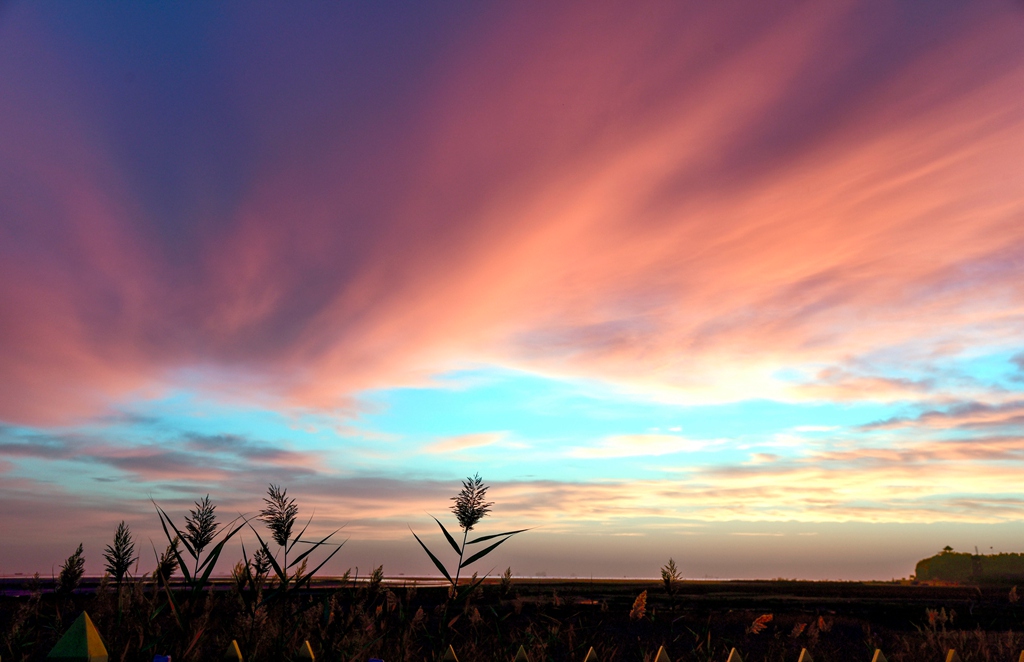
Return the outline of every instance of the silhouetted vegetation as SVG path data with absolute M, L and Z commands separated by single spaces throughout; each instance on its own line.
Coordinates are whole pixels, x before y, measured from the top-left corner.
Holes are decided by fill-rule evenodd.
M 159 580 L 150 575 L 125 581 L 121 624 L 117 623 L 117 596 L 112 583 L 87 579 L 66 608 L 62 625 L 57 624 L 52 582 L 30 580 L 30 593 L 19 597 L 0 596 L 0 654 L 4 660 L 42 660 L 76 615 L 87 609 L 108 644 L 111 661 L 151 661 L 154 653 L 175 653 L 173 660 L 218 660 L 231 640 L 237 640 L 248 661 L 292 659 L 299 646 L 308 639 L 319 660 L 436 661 L 450 642 L 462 660 L 510 661 L 521 644 L 533 660 L 581 661 L 591 646 L 601 661 L 648 662 L 662 645 L 674 662 L 724 661 L 733 646 L 748 660 L 795 662 L 802 648 L 807 648 L 816 662 L 870 660 L 874 648 L 881 648 L 890 662 L 941 662 L 952 647 L 964 662 L 1015 660 L 1024 646 L 1024 607 L 1010 600 L 1008 587 L 913 586 L 908 583 L 728 582 L 679 582 L 674 596 L 678 604 L 674 612 L 660 580 L 605 582 L 512 579 L 505 598 L 500 577 L 485 582 L 453 609 L 446 586 L 388 582 L 379 567 L 365 579 L 321 579 L 288 594 L 286 610 L 259 608 L 254 628 L 244 589 L 231 579 L 210 581 L 196 616 L 203 632 L 192 649 L 168 610 Z M 188 590 L 182 579 L 171 590 Z
M 459 560 L 453 574 L 420 542 L 445 578 L 444 584 L 388 581 L 381 565 L 364 579 L 316 577 L 318 570 L 342 548 L 330 538 L 302 539 L 311 520 L 295 535 L 299 507 L 283 488 L 271 484 L 258 517 L 220 525 L 209 496 L 197 501 L 180 528 L 166 511 L 155 506 L 168 543 L 151 575 L 133 576 L 134 542 L 126 524 L 121 522 L 103 555 L 107 575 L 83 580 L 84 556 L 82 545 L 63 563 L 58 577 L 0 582 L 0 656 L 5 662 L 42 660 L 79 613 L 87 611 L 106 642 L 111 662 L 150 662 L 155 654 L 170 654 L 176 662 L 219 659 L 234 640 L 248 662 L 294 660 L 307 641 L 320 660 L 437 661 L 450 643 L 462 660 L 511 660 L 521 644 L 532 660 L 582 660 L 592 647 L 600 661 L 650 662 L 661 645 L 673 661 L 724 661 L 735 646 L 747 660 L 794 661 L 805 647 L 816 662 L 868 660 L 878 647 L 891 662 L 937 662 L 954 648 L 963 662 L 1016 660 L 1024 645 L 1024 611 L 1015 586 L 996 582 L 1020 555 L 982 557 L 946 551 L 918 566 L 919 574 L 946 573 L 943 577 L 996 578 L 984 585 L 925 585 L 909 581 L 885 583 L 769 582 L 687 582 L 672 558 L 661 570 L 661 581 L 578 581 L 513 579 L 511 566 L 499 577 L 459 583 L 459 571 L 519 531 L 468 539 L 468 533 L 487 514 L 486 487 L 476 475 L 465 481 L 452 509 L 464 533 L 461 545 L 437 522 Z M 259 542 L 251 557 L 244 548 L 228 579 L 213 577 L 227 541 L 248 526 Z M 482 551 L 466 556 L 467 545 L 491 540 Z M 264 523 L 270 534 L 266 542 L 254 522 Z M 311 571 L 306 564 L 315 554 L 320 560 Z
M 990 555 L 971 554 L 954 552 L 949 546 L 936 555 L 918 562 L 915 569 L 915 578 L 919 581 L 940 581 L 966 583 L 989 583 L 1024 582 L 1024 555 L 1015 553 L 1005 553 Z

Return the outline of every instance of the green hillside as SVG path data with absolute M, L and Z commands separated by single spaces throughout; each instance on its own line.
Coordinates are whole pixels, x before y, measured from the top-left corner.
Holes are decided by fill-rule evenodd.
M 1012 553 L 1002 553 L 994 555 L 981 555 L 955 552 L 948 547 L 936 555 L 918 562 L 915 569 L 915 574 L 918 581 L 936 580 L 958 582 L 981 582 L 1024 581 L 1024 554 Z

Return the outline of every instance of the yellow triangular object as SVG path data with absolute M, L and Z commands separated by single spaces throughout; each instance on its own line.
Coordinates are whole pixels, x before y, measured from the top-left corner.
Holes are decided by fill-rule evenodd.
M 298 659 L 303 660 L 316 660 L 310 644 L 307 639 L 300 647 L 297 656 Z
M 1024 662 L 1024 651 L 1022 651 L 1019 656 L 1018 661 L 1019 662 Z
M 663 646 L 660 646 L 656 655 L 654 662 L 672 662 L 665 651 Z
M 243 662 L 243 658 L 240 649 L 236 640 L 232 640 L 225 651 L 222 659 L 226 660 L 230 660 L 233 662 Z
M 597 657 L 593 647 L 590 647 L 586 656 L 585 657 L 583 662 L 597 662 Z
M 442 658 L 442 662 L 458 662 L 458 659 L 451 645 L 450 644 Z
M 728 657 L 727 662 L 743 662 L 742 658 L 736 649 L 737 648 L 732 648 Z
M 961 662 L 960 658 L 954 649 L 950 649 L 946 657 L 946 662 Z
M 880 649 L 876 649 L 872 658 L 872 662 L 888 662 L 886 658 Z
M 809 653 L 806 648 L 802 648 L 797 662 L 813 662 L 813 659 Z
M 513 662 L 529 662 L 529 658 L 524 648 L 521 644 L 514 658 Z
M 100 635 L 88 614 L 84 610 L 72 624 L 64 635 L 57 643 L 48 656 L 48 659 L 63 660 L 69 662 L 108 662 L 108 654 Z

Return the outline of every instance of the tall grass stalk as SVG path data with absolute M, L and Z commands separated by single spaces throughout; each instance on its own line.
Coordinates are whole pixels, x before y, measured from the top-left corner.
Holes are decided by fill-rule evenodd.
M 341 548 L 347 541 L 331 544 L 330 540 L 340 529 L 335 530 L 320 540 L 304 540 L 302 537 L 312 520 L 312 514 L 300 532 L 293 539 L 291 536 L 298 513 L 298 507 L 293 499 L 287 499 L 287 490 L 270 483 L 267 496 L 264 500 L 266 506 L 259 514 L 258 518 L 266 524 L 271 532 L 271 538 L 279 548 L 283 560 L 278 562 L 277 557 L 249 521 L 245 521 L 258 539 L 264 558 L 274 570 L 278 582 L 275 593 L 268 594 L 268 598 L 287 593 L 293 587 L 308 584 L 312 578 Z M 335 549 L 312 571 L 306 572 L 305 568 L 309 555 L 324 545 L 334 545 Z M 298 543 L 309 545 L 308 549 L 289 562 L 288 555 Z M 298 565 L 297 571 L 290 571 Z M 245 558 L 247 567 L 250 561 Z
M 279 657 L 294 648 L 295 630 L 292 626 L 302 614 L 317 603 L 308 601 L 300 605 L 288 600 L 289 594 L 304 585 L 308 588 L 313 577 L 341 548 L 346 543 L 331 543 L 330 539 L 341 529 L 335 530 L 319 540 L 304 540 L 302 537 L 312 520 L 312 515 L 298 534 L 291 537 L 298 514 L 298 507 L 294 499 L 287 498 L 287 490 L 270 483 L 264 502 L 266 506 L 257 516 L 270 529 L 272 541 L 278 546 L 281 557 L 280 561 L 250 522 L 246 522 L 258 540 L 260 547 L 251 561 L 243 550 L 243 563 L 238 567 L 243 585 L 251 586 L 255 600 L 247 607 L 250 614 L 250 626 L 254 623 L 260 609 L 264 607 L 273 608 L 281 622 L 275 653 Z M 311 571 L 306 570 L 308 560 L 311 554 L 324 545 L 334 545 L 335 549 Z M 262 563 L 269 563 L 276 576 L 276 583 L 264 592 L 260 572 Z M 288 562 L 289 554 L 299 542 L 310 547 Z
M 81 542 L 74 553 L 65 560 L 58 575 L 55 588 L 58 594 L 70 596 L 79 585 L 84 574 L 83 544 Z
M 195 502 L 196 509 L 191 510 L 185 521 L 185 539 L 190 545 L 195 554 L 195 566 L 192 574 L 198 574 L 199 568 L 199 558 L 204 550 L 213 540 L 220 525 L 216 522 L 215 507 L 210 500 L 209 493 L 204 498 Z
M 122 519 L 117 528 L 112 545 L 106 546 L 103 556 L 106 562 L 104 570 L 113 577 L 119 591 L 125 577 L 130 575 L 130 568 L 139 559 L 135 552 L 135 545 L 132 539 L 130 529 Z
M 178 528 L 167 513 L 153 501 L 168 543 L 168 553 L 172 554 L 187 586 L 185 592 L 178 597 L 171 588 L 168 576 L 160 576 L 169 607 L 184 639 L 175 654 L 175 658 L 188 659 L 196 650 L 205 632 L 202 610 L 200 603 L 210 579 L 226 543 L 240 531 L 245 522 L 235 525 L 236 519 L 221 529 L 221 539 L 203 557 L 202 552 L 214 539 L 195 535 L 188 530 L 188 523 L 192 521 L 196 533 L 208 532 L 210 524 L 197 521 L 194 513 L 186 521 L 185 532 Z M 176 539 L 184 548 L 194 564 L 187 563 L 184 556 L 177 546 Z M 202 503 L 208 503 L 208 498 L 196 503 L 199 510 L 203 510 Z M 193 546 L 194 541 L 203 543 L 201 547 Z M 208 509 L 212 514 L 212 504 Z
M 673 559 L 670 557 L 669 562 L 661 568 L 661 576 L 664 589 L 670 600 L 670 607 L 674 612 L 676 605 L 676 593 L 678 590 L 681 577 L 680 573 Z
M 463 487 L 457 495 L 450 500 L 455 502 L 451 509 L 463 531 L 463 537 L 461 547 L 438 518 L 431 516 L 437 523 L 451 547 L 458 556 L 454 578 L 445 566 L 413 531 L 414 537 L 437 568 L 450 584 L 449 594 L 451 598 L 457 599 L 470 592 L 484 580 L 476 577 L 460 594 L 458 589 L 461 570 L 467 566 L 484 557 L 515 534 L 529 529 L 522 529 L 478 537 L 468 541 L 468 533 L 488 514 L 493 503 L 485 501 L 488 488 L 478 473 L 462 482 Z M 501 539 L 465 559 L 468 546 L 499 538 Z

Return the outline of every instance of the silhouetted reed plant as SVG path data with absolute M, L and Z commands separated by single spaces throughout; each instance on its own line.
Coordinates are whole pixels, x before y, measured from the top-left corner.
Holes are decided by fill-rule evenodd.
M 299 510 L 295 500 L 288 498 L 286 489 L 270 483 L 264 502 L 265 506 L 255 518 L 264 523 L 270 531 L 270 539 L 277 547 L 276 552 L 247 518 L 246 523 L 258 540 L 258 546 L 251 559 L 242 545 L 243 559 L 235 567 L 232 574 L 236 592 L 243 609 L 243 617 L 246 631 L 241 643 L 247 657 L 252 657 L 265 645 L 269 645 L 278 659 L 296 646 L 297 624 L 317 604 L 305 597 L 289 598 L 295 591 L 304 587 L 308 589 L 314 576 L 344 545 L 329 542 L 338 529 L 319 540 L 306 540 L 302 538 L 312 520 L 312 514 L 298 534 L 292 537 Z M 336 547 L 313 570 L 307 570 L 307 562 L 311 554 L 327 544 Z M 279 624 L 275 636 L 268 636 L 267 623 L 270 616 Z M 298 544 L 309 546 L 290 561 L 288 556 Z
M 668 563 L 661 568 L 661 577 L 664 591 L 670 597 L 670 605 L 673 610 L 675 609 L 675 596 L 680 587 L 681 575 L 673 559 L 671 557 Z
M 129 575 L 132 566 L 139 559 L 135 552 L 135 545 L 129 528 L 122 519 L 117 528 L 114 537 L 113 544 L 106 547 L 103 556 L 106 562 L 104 568 L 106 573 L 113 577 L 119 591 L 125 577 Z
M 287 498 L 287 490 L 271 483 L 264 501 L 266 505 L 258 517 L 271 531 L 271 539 L 278 547 L 277 552 L 273 551 L 250 521 L 246 522 L 256 537 L 259 544 L 257 555 L 251 560 L 246 557 L 243 571 L 247 568 L 255 569 L 254 581 L 261 565 L 268 564 L 275 574 L 275 580 L 265 599 L 270 600 L 286 595 L 289 591 L 309 584 L 316 573 L 340 550 L 344 543 L 330 543 L 330 539 L 341 529 L 335 530 L 319 540 L 306 540 L 302 538 L 312 520 L 312 514 L 298 534 L 292 537 L 292 532 L 299 512 L 294 499 Z M 336 548 L 311 571 L 306 570 L 308 557 L 325 544 Z M 298 543 L 309 546 L 289 562 L 288 557 Z
M 184 531 L 178 528 L 168 514 L 154 502 L 162 528 L 168 541 L 168 554 L 172 555 L 184 580 L 184 590 L 172 590 L 168 575 L 159 575 L 167 602 L 157 609 L 169 608 L 178 627 L 178 637 L 170 637 L 161 641 L 174 653 L 174 659 L 191 659 L 205 633 L 209 602 L 204 592 L 226 544 L 245 524 L 230 524 L 224 528 L 220 539 L 204 557 L 203 552 L 215 539 L 217 529 L 221 527 L 216 521 L 215 508 L 208 496 L 195 503 L 196 507 L 185 519 Z M 179 543 L 192 562 L 188 562 L 178 547 Z
M 55 589 L 57 593 L 66 596 L 70 596 L 79 585 L 84 574 L 83 544 L 81 542 L 74 553 L 66 559 L 62 566 L 56 582 Z
M 472 540 L 467 540 L 469 532 L 488 514 L 493 503 L 486 501 L 486 493 L 489 487 L 483 484 L 482 478 L 477 474 L 462 482 L 463 487 L 457 495 L 451 499 L 455 504 L 450 508 L 463 532 L 463 536 L 461 546 L 436 516 L 432 517 L 440 528 L 445 538 L 458 557 L 454 578 L 445 566 L 413 531 L 414 537 L 437 568 L 450 584 L 449 595 L 455 599 L 459 599 L 476 588 L 484 580 L 474 575 L 467 587 L 458 593 L 458 588 L 461 570 L 485 556 L 514 535 L 527 529 L 517 530 L 477 537 Z M 469 545 L 475 545 L 499 538 L 498 541 L 464 559 Z
M 299 507 L 283 488 L 271 485 L 258 516 L 220 525 L 208 494 L 178 523 L 154 503 L 168 541 L 151 574 L 138 575 L 134 539 L 123 521 L 102 554 L 107 573 L 99 583 L 83 579 L 85 556 L 82 544 L 62 563 L 50 589 L 37 576 L 27 579 L 27 596 L 0 595 L 0 658 L 5 662 L 43 660 L 80 611 L 87 610 L 106 642 L 110 662 L 150 662 L 157 653 L 181 662 L 220 660 L 232 639 L 239 643 L 246 662 L 296 660 L 299 645 L 309 641 L 317 659 L 330 661 L 378 658 L 393 662 L 436 662 L 451 642 L 461 660 L 512 660 L 521 645 L 531 660 L 582 661 L 591 647 L 600 661 L 651 662 L 662 645 L 673 662 L 725 662 L 733 646 L 750 662 L 796 662 L 804 648 L 815 662 L 869 662 L 875 648 L 881 648 L 890 662 L 941 662 L 952 648 L 964 662 L 1014 662 L 1024 647 L 1024 609 L 1016 589 L 971 589 L 969 602 L 947 593 L 948 604 L 905 611 L 901 621 L 895 615 L 902 592 L 872 614 L 840 594 L 831 602 L 781 600 L 795 585 L 764 588 L 741 601 L 730 585 L 716 602 L 698 602 L 707 596 L 700 585 L 683 581 L 671 558 L 660 577 L 645 583 L 576 583 L 514 582 L 510 567 L 491 583 L 460 573 L 520 530 L 468 538 L 491 510 L 483 480 L 475 476 L 464 481 L 451 510 L 463 534 L 460 540 L 435 518 L 458 560 L 447 567 L 416 537 L 446 581 L 444 586 L 419 586 L 386 581 L 382 565 L 357 582 L 349 574 L 319 583 L 313 577 L 340 549 L 329 538 L 303 540 L 312 518 L 296 533 Z M 258 543 L 251 556 L 245 545 L 229 581 L 211 579 L 228 541 L 249 526 Z M 335 546 L 310 572 L 304 569 L 313 552 L 327 545 Z

